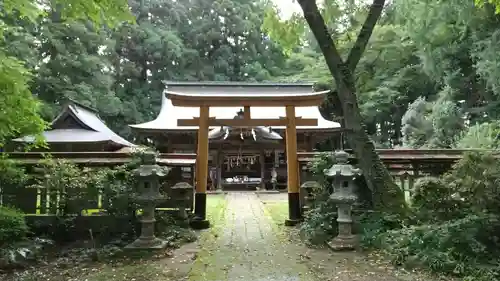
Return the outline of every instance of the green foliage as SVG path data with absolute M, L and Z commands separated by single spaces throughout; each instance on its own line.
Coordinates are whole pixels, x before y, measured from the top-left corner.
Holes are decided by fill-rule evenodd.
M 500 146 L 500 121 L 492 121 L 473 125 L 463 132 L 462 132 L 454 146 L 455 148 L 462 149 L 480 148 L 483 149 L 498 149 Z
M 488 213 L 500 215 L 500 193 L 498 188 L 500 179 L 500 160 L 491 153 L 478 153 L 466 153 L 462 159 L 456 163 L 451 172 L 444 176 L 444 180 L 447 185 L 458 194 L 458 198 L 463 201 L 463 212 L 478 214 Z
M 403 143 L 406 147 L 417 148 L 449 148 L 454 145 L 456 135 L 460 133 L 463 128 L 463 115 L 456 103 L 449 98 L 450 88 L 445 88 L 440 94 L 440 98 L 433 102 L 428 102 L 422 97 L 420 97 L 410 104 L 401 121 L 402 126 L 401 130 L 403 135 Z
M 337 226 L 335 222 L 337 217 L 337 206 L 329 199 L 330 189 L 330 182 L 324 174 L 325 169 L 330 168 L 335 162 L 335 160 L 331 153 L 326 152 L 320 154 L 315 160 L 308 163 L 308 169 L 314 175 L 314 180 L 318 182 L 320 187 L 319 190 L 312 190 L 312 195 L 314 199 L 310 208 L 304 215 L 304 221 L 300 227 L 300 231 L 301 237 L 311 245 L 322 245 L 337 233 Z
M 433 271 L 446 273 L 462 277 L 466 280 L 498 280 L 499 274 L 496 262 L 498 257 L 498 245 L 496 241 L 500 224 L 497 217 L 486 215 L 479 216 L 475 215 L 470 215 L 464 218 L 445 223 L 416 226 L 393 231 L 382 234 L 382 244 L 383 252 L 389 256 L 395 264 L 410 267 L 426 267 Z
M 336 222 L 337 216 L 337 208 L 335 203 L 330 200 L 327 192 L 324 192 L 316 195 L 314 205 L 304 215 L 304 221 L 300 226 L 300 232 L 301 238 L 307 242 L 308 244 L 317 246 L 322 245 L 328 241 L 337 234 L 337 226 Z
M 412 207 L 415 211 L 416 219 L 419 221 L 427 222 L 444 221 L 459 217 L 462 212 L 461 208 L 463 204 L 455 190 L 451 188 L 440 178 L 428 177 L 419 178 L 415 184 L 411 199 Z
M 327 179 L 324 173 L 325 170 L 329 168 L 334 164 L 335 164 L 335 160 L 331 152 L 322 152 L 314 159 L 315 160 L 308 163 L 308 171 L 310 171 L 314 177 L 314 179 L 320 183 L 320 185 L 326 185 L 328 180 Z
M 29 83 L 31 80 L 31 75 L 28 70 L 24 67 L 22 62 L 12 57 L 8 56 L 0 50 L 0 87 L 1 91 L 0 98 L 0 107 L 4 109 L 0 115 L 0 147 L 3 147 L 6 141 L 14 137 L 22 135 L 38 135 L 37 141 L 40 142 L 41 138 L 38 134 L 45 129 L 47 124 L 42 120 L 38 114 L 40 103 L 32 95 L 29 88 Z
M 28 179 L 28 175 L 25 173 L 24 168 L 14 161 L 5 157 L 0 157 L 0 185 L 3 189 L 8 188 L 13 188 L 22 187 L 26 183 Z
M 39 165 L 37 172 L 40 174 L 36 178 L 35 182 L 29 187 L 34 188 L 46 189 L 48 195 L 52 198 L 49 210 L 50 214 L 66 214 L 64 213 L 79 214 L 86 206 L 77 198 L 88 188 L 89 175 L 83 174 L 81 169 L 74 164 L 64 160 L 58 160 L 48 159 Z M 70 194 L 70 196 L 62 196 L 60 201 L 56 204 L 56 199 L 59 194 L 65 195 Z
M 427 103 L 423 97 L 418 97 L 413 103 L 409 105 L 408 109 L 404 115 L 402 120 L 403 145 L 414 148 L 423 146 L 430 137 L 432 133 L 432 126 L 429 122 L 425 117 L 427 114 Z
M 14 137 L 26 135 L 37 135 L 37 144 L 43 143 L 40 134 L 47 126 L 39 115 L 40 101 L 31 93 L 30 84 L 32 80 L 32 73 L 26 66 L 25 58 L 21 55 L 16 56 L 10 53 L 7 48 L 3 47 L 0 50 L 0 88 L 2 92 L 0 96 L 0 105 L 3 110 L 0 116 L 0 148 L 4 145 L 6 141 Z M 122 0 L 90 1 L 72 0 L 74 1 L 57 1 L 49 3 L 59 8 L 62 17 L 72 20 L 92 19 L 98 25 L 104 23 L 115 24 L 119 21 L 130 18 L 127 2 Z M 13 28 L 20 23 L 8 24 L 11 19 L 21 18 L 35 24 L 39 16 L 45 15 L 44 4 L 29 0 L 16 1 L 9 0 L 2 3 L 3 17 L 0 22 L 0 41 L 3 45 L 4 41 L 9 39 L 8 35 L 11 31 L 18 32 Z
M 281 19 L 278 8 L 271 5 L 266 8 L 265 13 L 264 20 L 262 26 L 263 31 L 265 32 L 272 38 L 279 41 L 285 53 L 289 55 L 291 54 L 293 50 L 302 44 L 303 34 L 305 31 L 305 24 L 302 15 L 294 14 L 289 18 L 285 20 Z
M 25 238 L 29 230 L 25 221 L 23 213 L 15 209 L 10 208 L 6 207 L 0 206 L 0 248 L 8 244 L 16 242 L 21 241 Z
M 461 277 L 465 280 L 500 280 L 499 262 L 500 216 L 500 198 L 498 190 L 498 183 L 500 179 L 500 162 L 492 153 L 466 153 L 463 158 L 455 164 L 452 170 L 440 178 L 424 178 L 419 180 L 416 185 L 412 200 L 412 206 L 414 218 L 403 223 L 404 227 L 390 228 L 381 227 L 380 219 L 369 217 L 362 222 L 364 246 L 380 248 L 395 264 L 410 267 L 424 267 L 437 272 L 445 273 Z

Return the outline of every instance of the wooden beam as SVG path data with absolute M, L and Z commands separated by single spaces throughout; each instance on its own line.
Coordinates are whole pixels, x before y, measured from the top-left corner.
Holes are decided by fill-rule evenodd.
M 251 113 L 250 106 L 244 106 L 244 119 L 246 120 L 250 120 L 251 118 Z
M 194 94 L 186 94 L 166 91 L 166 97 L 169 98 L 174 106 L 187 107 L 197 107 L 201 106 L 218 107 L 237 107 L 246 106 L 269 107 L 282 107 L 287 105 L 300 107 L 317 106 L 321 105 L 323 103 L 325 94 L 326 94 L 330 91 L 328 90 L 319 92 L 298 94 L 284 94 L 262 95 L 246 94 L 248 95 L 226 95 Z
M 220 119 L 210 118 L 208 121 L 208 126 L 220 126 L 243 127 L 270 126 L 270 127 L 285 126 L 289 123 L 286 118 L 274 119 L 247 119 L 249 120 L 241 119 Z M 295 117 L 295 126 L 318 126 L 318 120 L 314 118 L 307 118 Z M 199 126 L 200 120 L 199 118 L 195 118 L 191 119 L 178 119 L 176 124 L 180 127 L 186 127 Z

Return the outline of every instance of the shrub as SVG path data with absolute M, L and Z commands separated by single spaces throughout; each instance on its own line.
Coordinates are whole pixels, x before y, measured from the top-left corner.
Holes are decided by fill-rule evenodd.
M 480 216 L 472 215 L 462 219 L 451 221 L 446 223 L 415 226 L 387 232 L 381 235 L 381 248 L 395 264 L 409 267 L 422 266 L 437 272 L 443 272 L 462 277 L 466 277 L 470 280 L 484 280 L 492 281 L 499 277 L 498 258 L 498 238 L 499 222 L 496 217 L 487 215 Z
M 0 247 L 5 244 L 16 242 L 20 241 L 24 239 L 28 233 L 28 228 L 24 218 L 24 214 L 21 212 L 15 209 L 0 206 Z
M 490 153 L 476 153 L 466 153 L 461 160 L 456 163 L 451 171 L 444 176 L 443 180 L 451 189 L 455 191 L 458 198 L 463 202 L 462 211 L 465 214 L 481 214 L 485 212 L 500 215 L 500 160 Z
M 316 198 L 314 206 L 304 214 L 304 221 L 300 227 L 300 233 L 302 238 L 310 245 L 318 245 L 323 244 L 328 241 L 337 234 L 337 206 L 329 199 L 327 194 Z
M 454 190 L 450 186 L 445 184 L 442 179 L 433 177 L 425 177 L 417 180 L 414 187 L 414 192 L 411 199 L 412 204 L 412 208 L 418 221 L 427 222 L 444 221 L 460 217 L 462 202 L 459 198 L 456 198 Z
M 368 218 L 364 223 L 362 240 L 365 246 L 380 248 L 395 264 L 413 267 L 426 267 L 437 272 L 442 272 L 462 277 L 466 280 L 493 281 L 500 280 L 500 243 L 500 194 L 497 189 L 500 179 L 500 162 L 493 154 L 485 153 L 466 153 L 463 158 L 454 165 L 452 170 L 440 178 L 422 178 L 416 184 L 412 202 L 412 207 L 417 220 L 411 222 L 415 225 L 389 231 L 380 222 L 380 218 Z

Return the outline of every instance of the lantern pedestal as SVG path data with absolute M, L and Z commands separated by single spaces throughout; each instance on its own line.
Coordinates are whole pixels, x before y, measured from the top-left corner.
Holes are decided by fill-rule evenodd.
M 164 201 L 157 197 L 156 199 L 150 200 L 143 208 L 143 214 L 140 220 L 141 224 L 141 233 L 140 237 L 130 244 L 125 247 L 125 249 L 162 249 L 167 248 L 168 242 L 158 238 L 154 236 L 155 224 L 156 221 L 154 217 L 156 202 L 154 201 Z M 141 197 L 141 201 L 148 200 Z
M 340 235 L 336 237 L 331 241 L 327 243 L 328 247 L 333 250 L 336 251 L 350 251 L 356 249 L 357 246 L 359 242 L 357 235 L 350 235 L 344 236 L 340 236 Z
M 152 238 L 154 239 L 149 239 L 143 240 L 142 236 L 130 244 L 125 247 L 125 249 L 138 250 L 148 250 L 146 249 L 161 250 L 162 250 L 168 247 L 168 242 L 158 238 L 154 237 Z
M 175 200 L 176 204 L 179 209 L 178 215 L 180 220 L 185 224 L 187 225 L 189 224 L 188 215 L 186 211 L 186 207 L 188 204 L 190 198 L 189 193 L 193 194 L 193 185 L 192 187 L 189 183 L 183 182 L 179 182 L 174 185 L 174 186 L 170 188 L 171 193 L 172 193 L 171 197 Z
M 333 240 L 328 243 L 328 246 L 333 250 L 339 251 L 346 250 L 354 250 L 358 244 L 358 237 L 352 233 L 352 226 L 351 209 L 352 204 L 355 200 L 355 196 L 348 196 L 344 197 L 336 196 L 331 196 L 336 199 L 337 203 L 338 211 L 338 216 L 337 220 L 338 224 L 338 234 Z

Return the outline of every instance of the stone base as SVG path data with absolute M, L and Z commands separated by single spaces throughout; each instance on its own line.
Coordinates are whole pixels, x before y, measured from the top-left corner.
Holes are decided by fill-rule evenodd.
M 190 221 L 190 224 L 191 228 L 196 229 L 206 229 L 210 227 L 210 223 L 208 220 L 204 219 L 205 220 L 195 218 L 194 219 Z
M 285 226 L 294 226 L 298 225 L 301 221 L 302 220 L 296 219 L 286 219 L 285 222 Z
M 281 193 L 277 190 L 273 190 L 259 189 L 261 190 L 256 190 L 255 193 L 262 194 L 274 194 Z
M 358 237 L 355 235 L 350 235 L 348 236 L 338 236 L 333 239 L 329 242 L 327 244 L 329 248 L 335 251 L 347 251 L 354 250 L 357 248 L 358 244 Z
M 208 191 L 205 193 L 210 194 L 227 194 L 227 192 L 221 189 L 217 189 L 215 190 Z
M 133 242 L 125 247 L 125 249 L 134 250 L 145 250 L 149 249 L 158 250 L 162 250 L 166 248 L 168 244 L 168 242 L 158 238 L 154 238 L 153 240 L 146 240 L 139 238 Z

